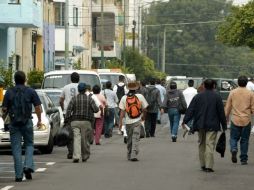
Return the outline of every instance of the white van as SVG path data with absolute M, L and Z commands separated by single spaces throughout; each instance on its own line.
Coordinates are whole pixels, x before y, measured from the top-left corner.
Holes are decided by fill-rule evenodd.
M 99 85 L 101 88 L 101 83 L 99 75 L 94 71 L 82 70 L 59 70 L 55 71 L 51 71 L 47 73 L 44 74 L 44 79 L 42 85 L 42 89 L 55 88 L 61 89 L 62 88 L 66 85 L 70 83 L 71 83 L 71 75 L 73 72 L 77 72 L 80 76 L 80 82 L 83 82 L 90 85 L 92 87 L 95 85 Z

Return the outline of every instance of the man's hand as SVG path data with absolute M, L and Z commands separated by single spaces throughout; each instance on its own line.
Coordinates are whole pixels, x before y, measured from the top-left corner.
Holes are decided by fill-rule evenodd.
M 160 109 L 161 114 L 164 114 L 164 109 Z
M 37 128 L 40 128 L 42 125 L 41 121 L 38 120 L 37 124 Z
M 181 125 L 183 129 L 186 129 L 185 124 L 184 125 L 183 121 Z

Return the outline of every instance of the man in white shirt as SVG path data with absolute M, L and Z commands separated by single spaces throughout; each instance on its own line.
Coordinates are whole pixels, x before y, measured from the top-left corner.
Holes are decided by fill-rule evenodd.
M 79 75 L 79 74 L 75 72 L 74 71 L 71 75 L 71 83 L 64 86 L 62 93 L 60 97 L 60 102 L 59 102 L 65 116 L 68 105 L 72 98 L 78 94 Z M 67 144 L 68 152 L 67 157 L 68 159 L 72 159 L 73 155 L 73 141 L 71 141 Z
M 122 123 L 124 116 L 125 118 L 126 128 L 128 136 L 127 139 L 127 159 L 131 161 L 138 161 L 137 154 L 138 156 L 139 150 L 138 143 L 140 138 L 141 122 L 145 120 L 146 113 L 146 109 L 148 105 L 148 104 L 143 95 L 141 94 L 136 94 L 136 90 L 139 88 L 139 84 L 136 82 L 130 82 L 129 81 L 128 86 L 129 91 L 127 95 L 123 96 L 119 104 L 119 107 L 121 111 L 120 114 L 119 125 L 120 129 L 121 129 L 123 122 Z M 127 97 L 132 99 L 133 98 L 137 98 L 131 105 L 127 104 Z M 132 109 L 132 111 L 129 110 L 131 110 L 131 106 L 135 106 L 134 105 L 139 106 L 139 109 Z M 134 113 L 139 113 L 133 117 Z
M 253 93 L 254 91 L 254 78 L 252 77 L 251 77 L 248 82 L 246 87 L 247 89 L 252 91 Z
M 190 79 L 188 82 L 188 88 L 186 88 L 183 92 L 184 97 L 187 105 L 187 109 L 189 107 L 190 103 L 195 95 L 197 94 L 197 89 L 196 89 L 192 86 L 194 86 L 194 80 Z M 190 120 L 187 125 L 188 125 L 188 126 L 192 131 L 193 125 L 193 120 Z M 190 132 L 189 134 L 191 134 Z
M 187 102 L 187 107 L 189 106 L 191 101 L 196 94 L 197 94 L 197 90 L 193 87 L 194 85 L 194 80 L 190 79 L 188 82 L 188 88 L 186 88 L 183 92 L 183 94 L 185 98 L 186 104 Z
M 164 100 L 164 98 L 166 94 L 166 88 L 161 85 L 161 81 L 162 80 L 158 79 L 157 78 L 155 86 L 160 92 L 161 102 L 165 101 Z M 160 124 L 161 124 L 161 115 L 160 110 L 158 110 L 157 123 Z

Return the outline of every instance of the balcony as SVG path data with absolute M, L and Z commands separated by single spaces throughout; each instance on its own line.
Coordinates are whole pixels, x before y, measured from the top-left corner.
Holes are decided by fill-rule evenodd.
M 39 1 L 35 0 L 27 0 L 23 1 L 17 0 L 4 0 L 0 1 L 0 27 L 4 28 L 5 27 L 16 27 L 29 28 L 33 28 L 42 27 L 42 15 L 41 4 Z

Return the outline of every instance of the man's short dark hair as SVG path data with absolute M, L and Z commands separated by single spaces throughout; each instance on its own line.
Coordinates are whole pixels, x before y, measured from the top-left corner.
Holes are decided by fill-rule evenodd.
M 111 81 L 107 81 L 106 84 L 106 89 L 111 89 L 112 85 Z
M 79 78 L 80 78 L 78 73 L 77 72 L 73 72 L 71 75 L 71 82 L 74 83 L 79 83 Z
M 99 86 L 98 85 L 94 85 L 92 90 L 93 90 L 94 95 L 95 94 L 99 94 L 101 90 Z
M 14 80 L 16 84 L 20 85 L 24 85 L 26 80 L 26 76 L 24 72 L 22 71 L 17 71 L 14 76 Z
M 171 90 L 176 89 L 177 89 L 177 83 L 175 81 L 171 81 L 173 82 L 170 82 L 170 89 L 173 89 Z
M 161 79 L 156 79 L 156 84 L 161 84 Z
M 214 87 L 214 80 L 210 79 L 206 79 L 204 82 L 204 85 L 205 89 L 212 90 Z
M 188 82 L 188 86 L 191 87 L 195 86 L 194 85 L 194 80 L 190 79 Z
M 248 78 L 245 76 L 239 76 L 238 79 L 238 85 L 241 87 L 246 87 L 246 86 L 248 82 Z
M 151 85 L 155 85 L 156 80 L 154 79 L 156 78 L 150 78 L 150 83 Z
M 119 76 L 119 81 L 121 82 L 125 82 L 125 77 L 122 75 Z

